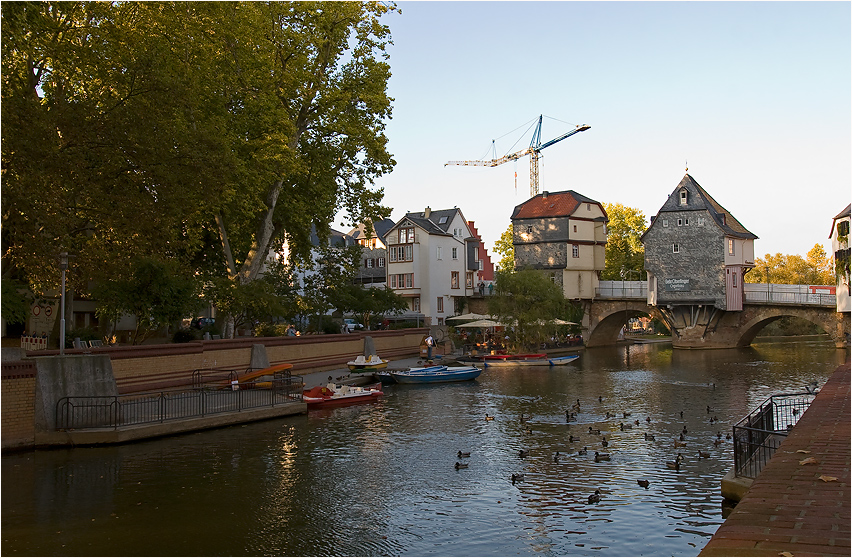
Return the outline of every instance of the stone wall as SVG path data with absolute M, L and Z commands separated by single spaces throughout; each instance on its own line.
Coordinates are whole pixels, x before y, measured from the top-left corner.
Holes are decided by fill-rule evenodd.
M 10 361 L 2 363 L 2 418 L 0 418 L 0 432 L 2 432 L 2 449 L 26 447 L 33 445 L 35 434 L 34 420 L 35 404 L 36 369 L 34 361 Z

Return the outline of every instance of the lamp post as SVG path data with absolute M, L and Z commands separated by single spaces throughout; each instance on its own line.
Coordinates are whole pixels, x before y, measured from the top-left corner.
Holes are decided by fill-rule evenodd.
M 61 280 L 61 298 L 60 321 L 59 346 L 60 352 L 60 356 L 64 356 L 65 346 L 65 298 L 66 276 L 66 271 L 68 267 L 68 252 L 61 252 L 59 256 L 60 258 Z
M 770 278 L 769 277 L 769 266 L 765 266 L 766 275 L 767 291 L 767 303 L 771 302 Z

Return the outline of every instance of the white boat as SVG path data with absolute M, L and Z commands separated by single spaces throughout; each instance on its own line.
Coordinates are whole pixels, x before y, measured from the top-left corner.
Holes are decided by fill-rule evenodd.
M 451 382 L 471 380 L 477 377 L 481 374 L 482 370 L 476 367 L 470 366 L 455 367 L 437 366 L 432 367 L 418 368 L 412 368 L 407 371 L 391 371 L 387 372 L 395 379 L 397 383 L 414 383 L 419 384 L 428 383 Z
M 484 360 L 485 367 L 507 367 L 530 366 L 544 366 L 549 367 L 566 365 L 578 359 L 580 355 L 571 355 L 562 357 L 555 357 L 540 359 L 512 360 Z

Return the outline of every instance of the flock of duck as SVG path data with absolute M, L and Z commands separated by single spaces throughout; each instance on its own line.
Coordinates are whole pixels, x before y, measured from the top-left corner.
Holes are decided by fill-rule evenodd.
M 606 449 L 609 445 L 609 441 L 599 428 L 588 426 L 587 435 L 596 438 L 601 447 L 599 451 L 593 450 L 593 460 L 597 463 L 611 460 L 611 454 Z M 641 426 L 643 421 L 636 419 L 630 422 L 628 418 L 633 413 L 625 411 L 621 413 L 622 417 L 617 425 L 617 429 L 622 432 L 631 431 L 636 427 Z M 565 419 L 568 424 L 577 421 L 577 416 L 581 411 L 581 404 L 578 398 L 570 409 L 565 409 Z M 674 438 L 672 446 L 675 449 L 687 447 L 686 436 L 689 432 L 685 423 L 680 433 Z M 681 465 L 686 459 L 683 453 L 679 451 L 673 460 L 665 462 L 666 468 L 680 472 Z M 456 456 L 459 460 L 455 462 L 454 466 L 456 470 L 468 468 L 468 463 L 464 460 L 471 457 L 471 453 L 459 450 Z M 602 496 L 600 490 L 596 490 L 586 499 L 589 505 L 595 504 L 601 501 Z M 510 478 L 512 484 L 523 482 L 525 477 L 525 473 L 513 473 Z M 711 407 L 707 405 L 706 410 L 711 425 L 719 422 Z M 555 451 L 552 459 L 557 462 L 573 453 Z M 571 445 L 581 443 L 581 437 L 569 434 L 567 441 Z M 580 456 L 586 456 L 590 452 L 588 445 L 584 445 L 575 452 Z M 723 443 L 723 436 L 720 430 L 712 442 L 715 447 Z M 530 456 L 530 449 L 520 449 L 517 454 L 520 459 L 524 459 Z M 651 483 L 646 479 L 637 479 L 637 485 L 648 490 Z M 644 440 L 651 442 L 656 441 L 656 435 L 645 431 L 643 435 Z M 709 458 L 711 454 L 698 448 L 697 453 L 699 459 Z M 532 415 L 520 414 L 520 422 L 524 423 L 532 419 Z M 605 415 L 606 419 L 618 419 L 617 415 L 607 411 Z M 495 421 L 495 416 L 486 414 L 485 421 Z M 645 425 L 650 425 L 653 421 L 648 415 L 644 420 Z M 729 432 L 724 438 L 731 441 L 732 437 Z M 598 396 L 598 402 L 603 404 L 603 396 Z M 680 418 L 684 419 L 684 412 L 680 410 Z

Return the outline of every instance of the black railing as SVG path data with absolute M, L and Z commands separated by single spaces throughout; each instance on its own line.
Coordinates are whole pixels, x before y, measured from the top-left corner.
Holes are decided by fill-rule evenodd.
M 72 429 L 115 428 L 186 419 L 272 406 L 301 401 L 303 386 L 302 377 L 279 372 L 270 380 L 236 383 L 228 370 L 223 374 L 199 375 L 197 385 L 195 372 L 193 376 L 193 389 L 131 394 L 114 396 L 82 396 L 61 398 L 56 404 L 56 430 Z
M 813 400 L 815 395 L 808 393 L 774 395 L 762 403 L 759 407 L 733 426 L 734 458 L 735 475 L 740 477 L 755 478 L 772 456 Z

